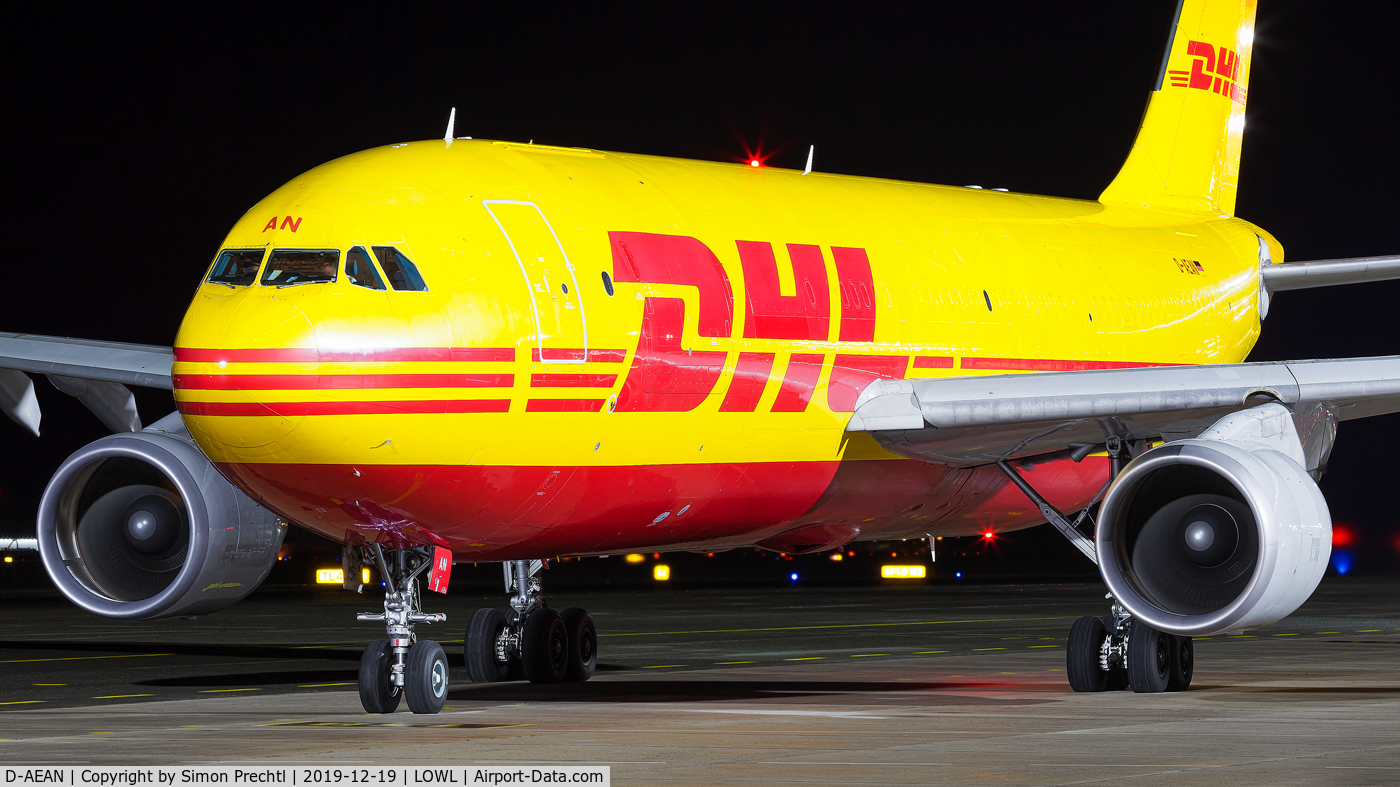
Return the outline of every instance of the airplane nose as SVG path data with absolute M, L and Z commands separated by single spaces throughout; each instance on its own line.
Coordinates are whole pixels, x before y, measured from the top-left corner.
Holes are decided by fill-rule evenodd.
M 302 422 L 306 404 L 314 398 L 318 387 L 318 353 L 313 326 L 301 307 L 274 292 L 260 292 L 256 284 L 232 309 L 211 307 L 204 314 L 192 313 L 187 319 L 176 355 L 175 391 L 187 424 L 214 442 L 233 449 L 252 449 L 267 446 L 286 437 Z M 203 347 L 192 346 L 191 341 L 201 342 Z

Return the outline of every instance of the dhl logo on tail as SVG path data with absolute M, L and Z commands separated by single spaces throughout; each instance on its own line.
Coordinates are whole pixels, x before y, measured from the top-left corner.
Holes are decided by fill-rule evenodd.
M 1173 87 L 1206 90 L 1227 97 L 1242 105 L 1246 102 L 1247 87 L 1236 82 L 1241 67 L 1241 58 L 1237 52 L 1223 46 L 1218 47 L 1203 41 L 1190 40 L 1187 47 L 1187 55 L 1194 58 L 1191 70 L 1168 70 L 1168 75 Z

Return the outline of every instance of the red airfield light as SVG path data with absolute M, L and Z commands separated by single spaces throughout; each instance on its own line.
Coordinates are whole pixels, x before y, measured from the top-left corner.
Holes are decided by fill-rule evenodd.
M 1356 541 L 1356 534 L 1354 529 L 1347 525 L 1340 525 L 1334 524 L 1333 529 L 1332 542 L 1333 547 L 1342 548 L 1353 546 Z
M 749 164 L 753 167 L 761 167 L 761 161 L 756 158 L 751 158 Z

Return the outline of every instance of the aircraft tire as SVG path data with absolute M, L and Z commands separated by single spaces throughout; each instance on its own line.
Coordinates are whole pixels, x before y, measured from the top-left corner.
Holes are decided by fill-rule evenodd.
M 1071 626 L 1066 659 L 1066 673 L 1072 689 L 1076 692 L 1101 692 L 1107 689 L 1110 674 L 1101 670 L 1099 660 L 1102 643 L 1109 634 L 1100 617 L 1084 616 L 1075 621 Z
M 534 611 L 526 618 L 522 639 L 522 664 L 525 677 L 532 683 L 556 683 L 563 679 L 567 668 L 569 645 L 567 630 L 560 614 L 546 607 Z
M 362 655 L 358 679 L 359 694 L 364 710 L 369 713 L 392 713 L 399 705 L 403 692 L 391 683 L 391 671 L 393 652 L 388 639 L 370 641 Z
M 423 640 L 414 644 L 407 654 L 405 676 L 405 693 L 409 708 L 414 714 L 435 714 L 441 711 L 446 701 L 449 682 L 449 671 L 446 655 L 440 644 L 434 641 Z
M 496 659 L 496 640 L 505 626 L 504 614 L 493 608 L 483 608 L 476 611 L 468 625 L 464 640 L 463 654 L 469 677 L 473 682 L 497 682 L 507 680 L 511 665 L 499 663 Z
M 1155 629 L 1140 621 L 1135 620 L 1130 630 L 1127 658 L 1129 680 L 1134 691 L 1138 693 L 1159 693 L 1167 689 L 1172 668 L 1172 653 L 1175 643 L 1175 637 Z
M 1171 664 L 1166 691 L 1186 691 L 1189 687 L 1194 673 L 1194 646 L 1191 636 L 1172 636 Z
M 595 671 L 597 656 L 597 639 L 596 628 L 591 617 L 584 608 L 567 608 L 561 614 L 567 636 L 568 652 L 567 664 L 563 680 L 573 682 L 582 682 L 590 679 Z

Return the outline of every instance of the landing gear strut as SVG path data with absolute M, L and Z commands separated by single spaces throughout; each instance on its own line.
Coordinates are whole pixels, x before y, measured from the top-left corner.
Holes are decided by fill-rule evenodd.
M 442 613 L 427 614 L 422 612 L 417 578 L 432 565 L 432 548 L 391 550 L 388 557 L 379 544 L 364 548 L 364 556 L 377 566 L 386 583 L 383 613 L 358 613 L 357 620 L 364 622 L 385 622 L 389 639 L 371 641 L 362 655 L 358 686 L 363 707 L 369 713 L 392 713 L 406 696 L 411 712 L 422 714 L 439 713 L 446 701 L 449 675 L 445 652 L 437 642 L 416 639 L 415 624 L 444 622 L 447 616 Z
M 477 610 L 469 624 L 464 642 L 464 656 L 470 678 L 477 682 L 493 682 L 523 678 L 535 683 L 552 683 L 562 681 L 587 681 L 596 667 L 597 635 L 591 616 L 582 608 L 569 608 L 560 613 L 548 608 L 544 600 L 540 572 L 547 567 L 547 560 L 517 560 L 503 563 L 506 592 L 512 593 L 509 611 L 503 614 L 492 607 Z
M 1167 634 L 1136 620 L 1115 601 L 1109 614 L 1102 617 L 1084 616 L 1072 625 L 1068 642 L 1066 670 L 1071 687 L 1076 692 L 1120 691 L 1130 686 L 1138 693 L 1186 690 L 1190 685 L 1194 664 L 1194 647 L 1190 637 Z M 996 463 L 1004 474 L 1036 504 L 1042 515 L 1078 549 L 1097 565 L 1098 561 L 1093 542 L 1078 529 L 1086 519 L 1092 525 L 1088 510 L 1109 487 L 1106 483 L 1075 520 L 1071 521 L 1035 490 L 1006 460 L 1002 459 Z M 1111 459 L 1111 478 L 1115 477 L 1134 456 L 1146 450 L 1146 443 L 1135 443 L 1110 435 L 1102 446 Z M 1074 444 L 1069 456 L 1077 463 L 1099 446 L 1091 444 Z

